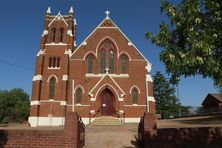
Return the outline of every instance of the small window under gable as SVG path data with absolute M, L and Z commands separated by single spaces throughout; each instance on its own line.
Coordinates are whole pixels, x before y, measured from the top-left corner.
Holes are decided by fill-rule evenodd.
M 93 59 L 94 59 L 92 55 L 90 55 L 89 57 L 88 55 L 87 64 L 87 73 L 93 73 Z
M 128 67 L 128 61 L 126 56 L 125 55 L 121 57 L 121 73 L 127 73 Z
M 138 104 L 138 94 L 139 94 L 137 89 L 135 88 L 133 88 L 132 92 L 131 96 L 132 94 L 132 104 Z
M 63 37 L 64 29 L 62 28 L 61 27 L 59 31 L 60 33 L 60 42 L 63 42 Z
M 51 42 L 56 42 L 56 28 L 53 28 L 52 31 L 52 38 Z
M 79 88 L 81 87 L 77 88 L 76 93 L 76 102 L 77 104 L 81 104 L 82 100 L 82 92 L 83 92 L 81 88 Z

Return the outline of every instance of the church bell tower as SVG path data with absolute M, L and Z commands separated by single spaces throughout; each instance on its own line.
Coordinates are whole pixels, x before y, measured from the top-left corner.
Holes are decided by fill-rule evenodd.
M 43 33 L 41 37 L 40 49 L 37 55 L 36 60 L 35 76 L 33 78 L 32 90 L 31 103 L 29 122 L 31 126 L 46 125 L 64 125 L 65 109 L 67 98 L 67 90 L 69 77 L 68 73 L 69 65 L 69 59 L 72 53 L 76 47 L 76 31 L 77 25 L 76 20 L 74 17 L 74 11 L 72 6 L 70 9 L 68 15 L 62 15 L 59 11 L 56 15 L 52 15 L 50 7 L 46 11 Z

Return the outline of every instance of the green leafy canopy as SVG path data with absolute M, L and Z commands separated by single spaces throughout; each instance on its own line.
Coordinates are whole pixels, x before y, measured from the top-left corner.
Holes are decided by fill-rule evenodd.
M 160 29 L 159 33 L 155 35 L 154 33 L 148 32 L 146 35 L 152 42 L 163 49 L 160 54 L 160 59 L 165 65 L 167 73 L 171 74 L 171 81 L 176 84 L 179 80 L 179 77 L 182 76 L 202 75 L 204 77 L 209 77 L 215 80 L 215 85 L 221 87 L 222 87 L 222 0 L 184 0 L 179 4 L 173 4 L 166 2 L 161 3 L 161 11 L 165 13 L 169 19 L 170 23 L 166 23 L 164 22 L 160 24 Z

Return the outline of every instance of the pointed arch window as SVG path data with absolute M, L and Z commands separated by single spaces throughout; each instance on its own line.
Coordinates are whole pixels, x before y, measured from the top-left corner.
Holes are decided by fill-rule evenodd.
M 121 59 L 121 73 L 127 73 L 127 67 L 128 69 L 127 64 L 127 60 L 126 56 L 122 56 Z
M 81 104 L 82 98 L 82 89 L 81 88 L 77 88 L 76 93 L 76 102 L 77 104 Z
M 114 73 L 114 51 L 111 49 L 109 52 L 109 71 L 110 73 Z
M 56 28 L 53 28 L 52 31 L 52 42 L 55 42 L 56 36 Z
M 105 73 L 106 63 L 106 53 L 105 49 L 102 49 L 100 55 L 100 71 L 101 73 Z
M 88 58 L 87 65 L 87 73 L 93 73 L 93 56 L 90 55 Z
M 50 80 L 49 94 L 49 99 L 54 99 L 55 95 L 55 86 L 56 80 L 53 76 Z
M 60 33 L 60 42 L 63 42 L 63 35 L 64 29 L 62 28 L 61 27 L 59 31 Z
M 138 90 L 135 88 L 133 88 L 132 93 L 132 104 L 138 104 Z

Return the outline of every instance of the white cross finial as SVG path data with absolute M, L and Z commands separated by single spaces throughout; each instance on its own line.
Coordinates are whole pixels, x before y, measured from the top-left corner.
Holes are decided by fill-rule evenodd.
M 105 70 L 106 74 L 110 73 L 109 72 L 109 70 L 108 66 Z
M 106 19 L 109 19 L 109 14 L 111 13 L 107 10 L 105 13 L 106 15 Z

